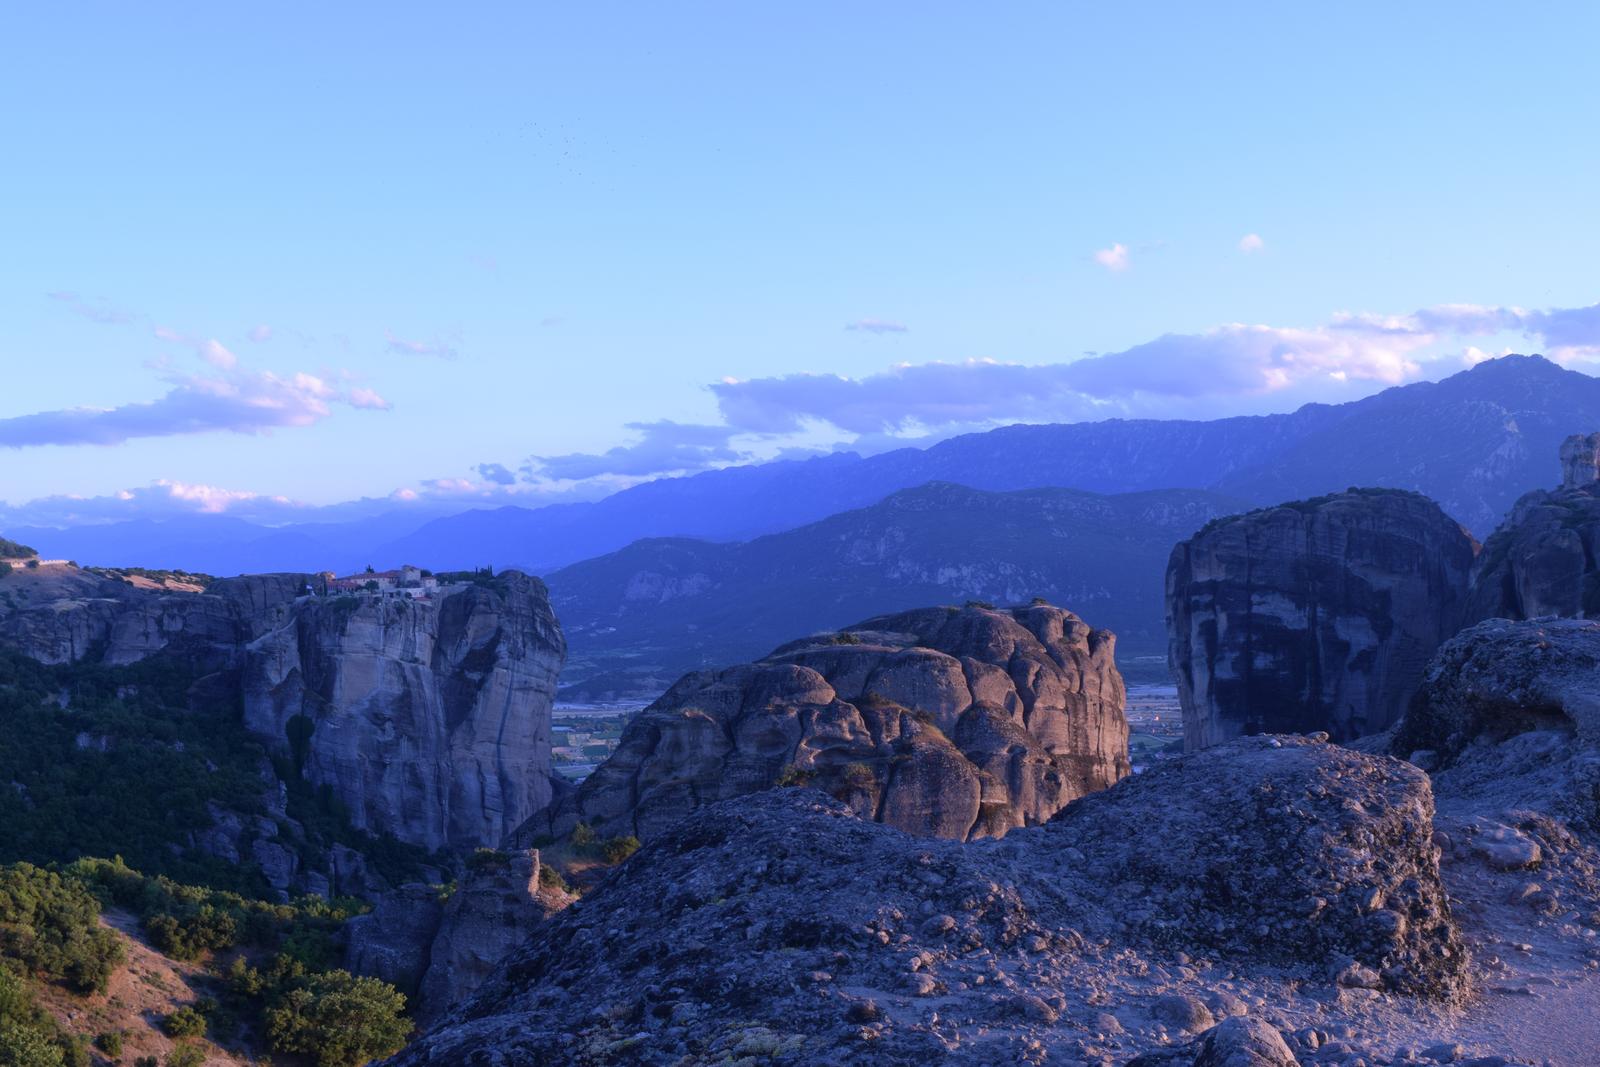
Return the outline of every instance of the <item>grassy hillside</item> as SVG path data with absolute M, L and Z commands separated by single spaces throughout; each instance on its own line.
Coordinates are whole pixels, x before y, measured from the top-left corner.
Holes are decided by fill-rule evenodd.
M 386 983 L 336 970 L 340 925 L 363 907 L 357 902 L 304 898 L 292 904 L 277 904 L 140 874 L 118 861 L 82 860 L 51 870 L 24 863 L 0 867 L 0 1063 L 8 1067 L 66 1067 L 101 1062 L 128 1062 L 145 1067 L 196 1067 L 203 1062 L 254 1062 L 268 1050 L 323 1067 L 353 1067 L 399 1050 L 411 1030 L 403 996 Z

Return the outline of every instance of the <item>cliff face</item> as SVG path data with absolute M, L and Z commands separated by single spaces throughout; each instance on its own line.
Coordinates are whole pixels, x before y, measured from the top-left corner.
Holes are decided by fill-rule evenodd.
M 508 570 L 488 583 L 451 586 L 427 600 L 393 596 L 307 597 L 308 574 L 256 575 L 214 581 L 201 593 L 154 591 L 64 566 L 8 578 L 16 607 L 0 615 L 0 640 L 45 663 L 89 661 L 121 666 L 157 655 L 171 657 L 204 677 L 196 684 L 212 697 L 242 696 L 246 726 L 276 752 L 290 756 L 309 781 L 330 786 L 349 810 L 355 826 L 430 848 L 491 845 L 551 800 L 549 737 L 550 711 L 566 645 L 542 581 Z
M 7 580 L 26 595 L 11 611 L 0 610 L 0 640 L 42 663 L 55 664 L 88 661 L 124 666 L 157 654 L 171 655 L 196 670 L 235 669 L 242 661 L 245 645 L 254 637 L 282 623 L 309 580 L 308 574 L 252 575 L 214 581 L 204 593 L 152 591 L 72 567 L 49 566 Z
M 1600 496 L 1600 482 L 1596 482 L 1599 434 L 1569 437 L 1560 450 L 1564 484 L 1557 490 L 1531 492 L 1520 499 L 1500 528 L 1487 541 L 1474 574 L 1469 617 L 1478 620 L 1490 618 L 1528 619 L 1551 615 L 1582 618 L 1600 616 Z
M 932 608 L 872 619 L 842 631 L 787 644 L 756 663 L 688 675 L 631 722 L 616 752 L 573 793 L 531 822 L 524 835 L 566 834 L 581 820 L 603 835 L 656 836 L 699 806 L 789 782 L 809 782 L 843 800 L 859 815 L 920 835 L 962 839 L 1002 835 L 1015 827 L 1041 822 L 1078 797 L 1106 787 L 1129 773 L 1123 682 L 1113 662 L 1114 636 L 1057 607 L 1038 605 L 1013 610 Z
M 1384 490 L 1354 490 L 1215 522 L 1173 549 L 1167 572 L 1169 663 L 1176 676 L 1184 715 L 1186 749 L 1195 750 L 1247 733 L 1326 731 L 1340 741 L 1383 730 L 1400 716 L 1432 653 L 1459 629 L 1466 615 L 1468 580 L 1477 544 L 1433 502 L 1413 493 Z
M 349 922 L 346 967 L 356 973 L 376 976 L 397 985 L 411 998 L 414 1016 L 424 1024 L 438 1019 L 479 987 L 498 963 L 550 916 L 565 907 L 573 899 L 556 890 L 540 888 L 540 853 L 530 850 L 492 856 L 491 861 L 468 871 L 443 903 L 436 887 L 411 884 L 380 898 L 374 911 Z
M 541 582 L 517 572 L 505 572 L 490 586 L 473 585 L 433 600 L 380 597 L 311 598 L 300 602 L 285 623 L 251 643 L 244 660 L 243 687 L 246 726 L 292 757 L 309 781 L 330 785 L 349 809 L 353 825 L 431 848 L 493 844 L 550 800 L 550 706 L 566 647 Z

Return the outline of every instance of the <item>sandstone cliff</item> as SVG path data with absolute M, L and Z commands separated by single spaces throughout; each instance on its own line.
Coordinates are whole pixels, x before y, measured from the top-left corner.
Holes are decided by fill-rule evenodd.
M 559 891 L 540 887 L 540 855 L 536 850 L 510 853 L 480 853 L 451 893 L 442 899 L 438 887 L 410 884 L 380 898 L 374 911 L 349 921 L 345 966 L 353 972 L 382 978 L 408 993 L 414 1017 L 424 1024 L 438 1019 L 482 985 L 497 964 L 537 929 L 540 923 L 569 904 L 572 899 Z
M 972 844 L 913 837 L 864 820 L 813 790 L 778 789 L 703 808 L 658 836 L 576 906 L 540 925 L 470 1002 L 400 1055 L 397 1064 L 777 1062 L 792 1064 L 885 1063 L 1114 1063 L 1247 1010 L 1260 1026 L 1292 1016 L 1244 1001 L 1254 987 L 1294 1000 L 1290 1011 L 1319 1018 L 1342 994 L 1452 996 L 1462 990 L 1468 961 L 1435 862 L 1428 777 L 1411 765 L 1301 739 L 1250 738 L 1192 755 L 1078 801 L 1043 826 Z M 1267 967 L 1278 984 L 1246 986 Z
M 1389 490 L 1354 490 L 1213 522 L 1173 550 L 1167 572 L 1169 657 L 1183 707 L 1186 748 L 1192 751 L 1242 734 L 1325 730 L 1340 741 L 1383 730 L 1397 720 L 1435 649 L 1462 625 L 1476 542 L 1434 503 L 1414 493 Z
M 1106 787 L 1129 772 L 1123 683 L 1113 661 L 1114 636 L 1059 608 L 1040 604 L 1013 610 L 932 608 L 872 619 L 840 631 L 786 644 L 756 663 L 688 675 L 631 722 L 616 752 L 571 795 L 530 823 L 519 840 L 569 833 L 580 820 L 603 835 L 655 836 L 699 806 L 787 782 L 809 782 L 844 800 L 857 814 L 916 834 L 960 839 L 1001 835 L 1015 827 L 1039 823 L 1079 796 Z
M 550 801 L 549 713 L 566 646 L 542 581 L 511 570 L 488 580 L 449 584 L 429 598 L 376 595 L 328 597 L 306 595 L 311 575 L 255 575 L 212 581 L 202 593 L 151 590 L 73 567 L 27 571 L 0 612 L 0 640 L 47 664 L 86 661 L 122 666 L 160 655 L 201 676 L 191 697 L 203 693 L 212 706 L 241 701 L 246 726 L 311 782 L 331 787 L 357 827 L 432 849 L 492 845 Z M 275 883 L 295 878 L 284 856 L 270 854 Z
M 1526 619 L 1549 615 L 1580 618 L 1600 616 L 1600 485 L 1596 480 L 1598 435 L 1569 437 L 1560 452 L 1564 484 L 1554 491 L 1535 491 L 1522 497 L 1496 532 L 1486 542 L 1474 574 L 1469 614 L 1471 619 L 1501 618 Z
M 510 570 L 487 584 L 470 584 L 432 599 L 370 596 L 303 599 L 282 625 L 250 643 L 244 658 L 242 685 L 246 726 L 294 759 L 298 771 L 314 783 L 330 785 L 345 804 L 355 826 L 430 848 L 464 848 L 495 843 L 550 801 L 550 707 L 566 647 L 541 581 Z

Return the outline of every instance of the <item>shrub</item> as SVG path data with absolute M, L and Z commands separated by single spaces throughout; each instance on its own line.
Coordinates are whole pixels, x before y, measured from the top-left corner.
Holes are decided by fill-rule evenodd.
M 570 837 L 570 842 L 575 849 L 586 850 L 593 847 L 599 840 L 593 829 L 587 823 L 579 821 L 574 828 Z
M 16 1025 L 0 1025 L 0 1063 L 8 1067 L 65 1067 L 65 1053 L 63 1048 L 42 1030 Z
M 34 548 L 0 536 L 0 556 L 6 556 L 16 558 L 37 556 L 37 552 Z
M 166 1058 L 166 1067 L 203 1067 L 206 1060 L 205 1050 L 196 1044 L 186 1043 L 175 1046 Z
M 104 990 L 112 974 L 125 958 L 122 947 L 114 934 L 98 924 L 100 904 L 81 882 L 22 862 L 0 869 L 0 955 L 16 960 L 31 972 L 64 982 L 76 992 L 86 993 Z
M 343 970 L 314 976 L 284 994 L 266 1016 L 267 1037 L 274 1051 L 304 1055 L 313 1058 L 319 1067 L 358 1067 L 370 1060 L 390 1055 L 402 1049 L 412 1025 L 404 1016 L 405 997 L 386 983 L 370 978 L 358 978 Z
M 789 764 L 782 769 L 776 779 L 776 785 L 782 787 L 798 787 L 808 785 L 812 780 L 814 776 L 813 772 L 801 768 L 794 764 Z
M 206 1033 L 207 1025 L 205 1017 L 191 1007 L 182 1007 L 168 1014 L 163 1021 L 163 1028 L 168 1035 L 174 1038 L 201 1037 Z
M 559 871 L 548 864 L 541 863 L 539 874 L 539 883 L 541 887 L 558 890 L 568 893 L 572 892 L 571 888 Z
M 13 568 L 9 562 L 0 562 L 0 579 L 7 577 L 12 572 Z
M 94 1040 L 95 1046 L 114 1060 L 120 1058 L 123 1050 L 123 1036 L 121 1032 L 114 1031 L 100 1033 Z
M 852 762 L 844 767 L 841 777 L 841 783 L 845 788 L 858 791 L 869 792 L 877 786 L 877 777 L 871 767 L 861 762 Z
M 466 865 L 469 871 L 476 873 L 482 873 L 503 870 L 509 866 L 510 858 L 506 853 L 496 849 L 488 848 L 478 848 L 466 859 Z
M 637 837 L 629 835 L 613 837 L 605 841 L 600 847 L 601 858 L 609 865 L 620 864 L 636 852 L 642 845 Z

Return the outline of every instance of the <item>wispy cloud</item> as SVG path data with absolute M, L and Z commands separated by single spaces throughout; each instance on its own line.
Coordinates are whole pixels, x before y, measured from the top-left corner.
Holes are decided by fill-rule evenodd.
M 635 477 L 704 470 L 746 458 L 745 454 L 733 448 L 729 442 L 737 431 L 731 427 L 680 423 L 668 419 L 654 422 L 627 424 L 627 429 L 639 435 L 638 442 L 612 448 L 603 453 L 571 453 L 562 455 L 530 457 L 525 469 L 531 476 L 554 480 L 583 480 L 605 476 Z
M 273 327 L 267 324 L 257 324 L 248 331 L 247 336 L 250 341 L 257 343 L 261 343 L 270 340 L 273 336 L 274 332 Z
M 1314 399 L 1340 398 L 1421 378 L 1430 359 L 1460 359 L 1462 340 L 1516 332 L 1543 343 L 1551 357 L 1568 362 L 1600 358 L 1600 306 L 1540 311 L 1470 305 L 1443 305 L 1396 316 L 1340 314 L 1323 326 L 1304 328 L 1232 323 L 1200 333 L 1165 335 L 1124 350 L 1069 362 L 1031 365 L 990 359 L 901 365 L 857 379 L 833 374 L 794 374 L 748 380 L 728 379 L 710 386 L 726 424 L 742 433 L 793 434 L 817 425 L 856 435 L 928 432 L 942 427 L 991 425 L 1015 421 L 1070 421 L 1114 417 L 1193 417 L 1288 406 Z
M 1238 243 L 1239 251 L 1247 255 L 1263 252 L 1265 248 L 1265 241 L 1257 233 L 1250 233 L 1242 237 Z
M 455 346 L 438 339 L 427 341 L 411 340 L 400 337 L 386 329 L 387 350 L 394 353 L 435 357 L 445 359 L 455 359 L 459 353 Z
M 845 330 L 864 332 L 875 334 L 906 333 L 909 328 L 904 324 L 897 322 L 871 318 L 864 318 L 850 323 L 845 326 Z
M 499 463 L 485 463 L 477 466 L 477 473 L 487 482 L 495 485 L 506 486 L 516 484 L 516 474 L 504 465 Z
M 74 313 L 95 323 L 107 325 L 119 325 L 134 322 L 138 317 L 133 313 L 111 305 L 102 298 L 86 299 L 74 292 L 66 291 L 57 291 L 46 294 L 49 298 L 63 303 Z
M 1126 246 L 1120 243 L 1114 243 L 1111 247 L 1095 251 L 1093 255 L 1095 262 L 1109 271 L 1118 272 L 1126 270 L 1129 265 L 1129 252 Z
M 163 376 L 171 388 L 156 400 L 123 404 L 112 408 L 73 408 L 0 419 L 0 448 L 22 448 L 49 445 L 115 445 L 137 438 L 171 436 L 222 431 L 252 434 L 279 428 L 308 426 L 330 416 L 333 403 L 383 411 L 390 405 L 374 391 L 363 388 L 346 391 L 317 376 L 301 372 L 288 376 L 244 369 L 228 351 L 219 345 L 201 354 L 215 369 L 210 373 L 186 375 L 168 372 Z

